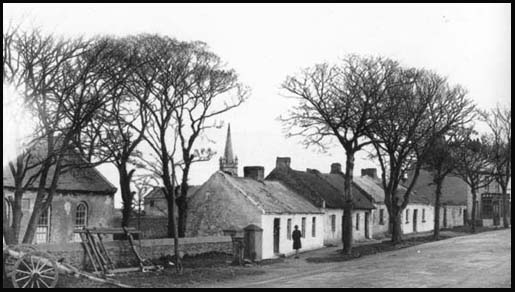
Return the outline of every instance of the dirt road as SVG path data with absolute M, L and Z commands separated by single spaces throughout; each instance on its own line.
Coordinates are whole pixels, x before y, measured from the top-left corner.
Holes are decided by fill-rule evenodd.
M 437 242 L 433 242 L 396 251 L 373 255 L 352 261 L 328 264 L 311 264 L 312 268 L 306 268 L 305 264 L 296 275 L 270 276 L 258 279 L 244 279 L 215 286 L 218 287 L 511 287 L 511 229 L 507 229 L 468 236 L 458 237 Z

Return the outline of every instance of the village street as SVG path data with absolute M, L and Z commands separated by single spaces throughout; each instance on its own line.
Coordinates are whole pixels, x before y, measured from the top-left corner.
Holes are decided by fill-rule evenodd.
M 454 238 L 437 242 L 433 242 L 396 251 L 373 255 L 351 261 L 332 264 L 318 264 L 299 262 L 299 272 L 293 275 L 270 272 L 256 281 L 251 278 L 226 283 L 222 286 L 216 284 L 216 287 L 511 287 L 511 229 L 507 229 Z M 289 264 L 296 264 L 293 259 Z M 309 256 L 307 252 L 303 257 Z

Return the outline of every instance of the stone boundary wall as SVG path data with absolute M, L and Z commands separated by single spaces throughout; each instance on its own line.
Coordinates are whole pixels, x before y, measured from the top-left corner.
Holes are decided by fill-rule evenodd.
M 219 236 L 215 237 L 206 237 L 184 238 L 179 238 L 179 249 L 186 255 L 194 255 L 211 252 L 217 252 L 232 253 L 232 242 L 230 236 Z M 64 262 L 72 265 L 80 269 L 84 269 L 91 270 L 89 261 L 81 243 L 67 243 L 63 244 L 46 244 L 30 245 L 30 248 L 49 253 L 59 260 L 64 258 Z M 160 239 L 144 239 L 135 241 L 135 245 L 138 252 L 143 259 L 150 259 L 155 260 L 161 257 L 174 254 L 174 238 L 162 238 Z M 105 241 L 104 244 L 111 258 L 115 263 L 115 267 L 124 267 L 137 265 L 137 260 L 127 240 L 120 241 Z

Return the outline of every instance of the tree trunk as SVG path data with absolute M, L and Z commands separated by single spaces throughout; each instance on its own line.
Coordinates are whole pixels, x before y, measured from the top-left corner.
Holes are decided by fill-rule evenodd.
M 397 207 L 393 207 L 392 213 L 393 213 L 390 217 L 392 229 L 391 241 L 394 245 L 398 244 L 402 242 L 402 229 L 401 225 L 402 215 L 402 211 L 401 209 Z
M 505 228 L 509 228 L 510 222 L 508 219 L 508 214 L 509 214 L 511 218 L 510 210 L 507 198 L 507 187 L 503 185 L 501 185 L 502 192 L 502 196 L 503 216 L 503 227 Z
M 345 201 L 344 210 L 344 223 L 345 225 L 342 231 L 343 253 L 349 255 L 352 253 L 353 233 L 353 225 L 352 218 L 353 204 L 352 189 L 351 189 L 353 177 L 354 161 L 354 153 L 350 152 L 346 152 L 346 166 L 344 188 L 344 197 Z
M 179 237 L 185 237 L 186 231 L 187 209 L 187 196 L 189 187 L 188 183 L 188 179 L 190 167 L 190 163 L 186 162 L 183 172 L 182 180 L 181 184 L 180 193 L 177 198 L 178 218 L 178 231 Z
M 175 211 L 175 200 L 172 198 L 168 199 L 167 197 L 168 217 L 167 236 L 170 238 L 174 238 L 176 233 L 175 232 L 176 228 Z
M 130 185 L 132 174 L 135 171 L 127 172 L 126 166 L 123 162 L 122 165 L 118 167 L 119 176 L 120 188 L 122 199 L 123 206 L 122 211 L 122 227 L 128 227 L 129 225 L 131 215 L 132 211 L 132 203 L 135 195 L 131 192 Z
M 440 230 L 440 216 L 441 196 L 441 191 L 443 183 L 443 179 L 436 178 L 435 180 L 436 186 L 435 197 L 435 201 L 434 222 L 434 230 L 433 239 L 435 240 L 439 240 Z
M 45 204 L 45 202 L 51 201 L 53 196 L 52 190 L 47 191 L 46 187 L 46 183 L 48 175 L 49 170 L 51 165 L 47 162 L 42 166 L 43 168 L 42 172 L 40 176 L 40 181 L 38 187 L 36 198 L 32 212 L 28 222 L 24 237 L 22 243 L 28 244 L 32 244 L 37 226 L 39 218 L 43 212 L 43 207 Z M 57 183 L 61 167 L 60 166 L 60 160 L 57 161 L 55 168 L 54 175 L 51 186 L 57 186 Z
M 471 225 L 471 229 L 472 233 L 475 233 L 476 231 L 476 210 L 477 206 L 476 202 L 477 198 L 476 190 L 473 186 L 473 188 L 471 188 L 472 195 L 472 199 L 473 203 L 472 204 Z

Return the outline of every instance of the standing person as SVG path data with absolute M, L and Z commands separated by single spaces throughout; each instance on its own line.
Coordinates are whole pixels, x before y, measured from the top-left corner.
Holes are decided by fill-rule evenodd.
M 299 250 L 301 247 L 301 239 L 302 235 L 301 231 L 298 230 L 298 225 L 295 225 L 294 229 L 295 229 L 292 234 L 293 244 L 293 249 L 296 249 L 295 258 L 299 258 L 298 254 Z

